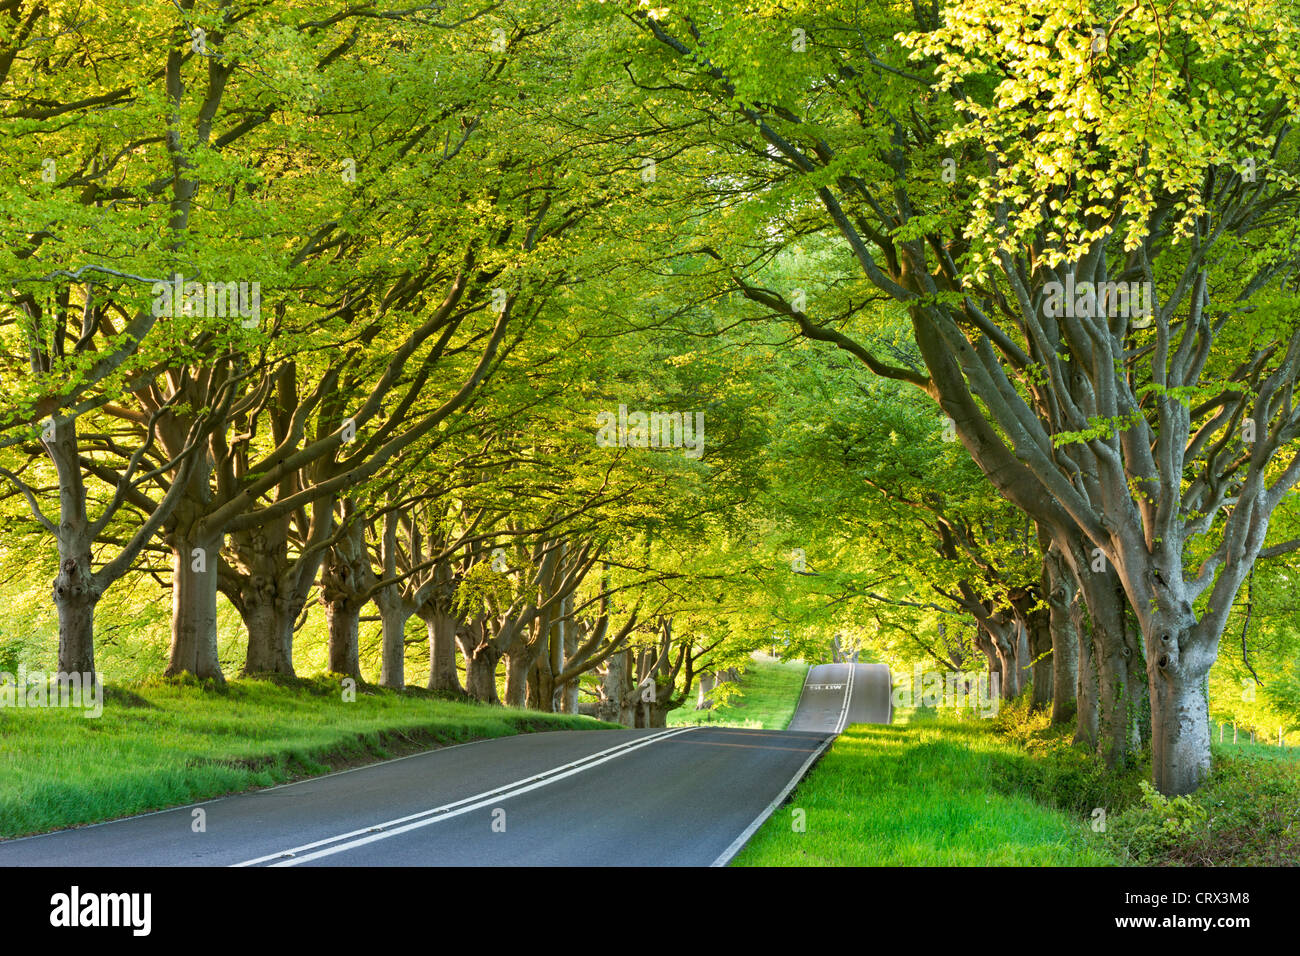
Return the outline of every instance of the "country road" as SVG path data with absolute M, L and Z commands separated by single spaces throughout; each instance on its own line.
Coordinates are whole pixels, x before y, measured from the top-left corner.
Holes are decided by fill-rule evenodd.
M 97 825 L 0 843 L 0 866 L 415 866 L 448 865 L 704 866 L 725 864 L 781 801 L 834 736 L 850 723 L 890 721 L 890 674 L 884 665 L 836 664 L 810 667 L 795 715 L 786 732 L 701 727 L 649 730 L 565 731 L 522 735 L 441 749 L 294 783 Z

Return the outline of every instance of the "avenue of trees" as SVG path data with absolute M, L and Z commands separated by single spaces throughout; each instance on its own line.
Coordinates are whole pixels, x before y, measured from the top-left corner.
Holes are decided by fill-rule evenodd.
M 1150 758 L 1153 783 L 1167 795 L 1195 791 L 1210 768 L 1211 714 L 1282 734 L 1300 723 L 1300 620 L 1289 596 L 1300 535 L 1294 489 L 1300 478 L 1300 153 L 1300 11 L 1274 0 L 1175 0 L 1166 6 L 1085 0 L 881 0 L 877 3 L 456 0 L 427 4 L 132 0 L 106 5 L 0 0 L 0 390 L 0 670 L 98 671 L 107 682 L 162 676 L 220 684 L 236 673 L 285 677 L 313 673 L 648 726 L 722 696 L 754 649 L 824 660 L 853 648 L 894 663 L 997 674 L 1004 698 L 1024 696 L 1112 767 Z

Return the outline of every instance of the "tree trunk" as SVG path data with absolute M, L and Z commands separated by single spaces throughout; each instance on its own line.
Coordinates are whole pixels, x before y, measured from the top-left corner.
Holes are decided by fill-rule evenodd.
M 1076 732 L 1072 742 L 1086 744 L 1094 753 L 1099 751 L 1099 741 L 1100 677 L 1096 663 L 1098 654 L 1091 622 L 1081 607 L 1075 617 L 1079 636 L 1077 682 L 1077 711 Z
M 61 674 L 94 674 L 94 614 L 99 595 L 90 574 L 91 560 L 88 547 L 79 557 L 62 557 L 64 550 L 60 541 L 61 562 L 59 574 L 54 580 L 52 597 L 57 609 L 59 622 L 58 671 Z
M 1094 570 L 1087 551 L 1077 547 L 1071 558 L 1071 564 L 1080 587 L 1091 623 L 1092 663 L 1097 675 L 1097 751 L 1111 767 L 1127 764 L 1141 748 L 1143 719 L 1148 710 L 1142 648 L 1128 622 L 1127 599 L 1116 572 L 1108 565 L 1101 570 Z M 1080 700 L 1085 698 L 1084 669 L 1081 665 Z
M 94 581 L 92 550 L 94 544 L 81 465 L 76 418 L 53 424 L 53 435 L 42 442 L 57 474 L 60 506 L 57 527 L 59 569 L 52 585 L 52 598 L 56 606 L 59 623 L 58 673 L 63 674 L 94 674 L 94 611 L 104 586 Z
M 445 613 L 433 603 L 426 603 L 419 613 L 426 626 L 430 653 L 430 672 L 427 686 L 429 690 L 453 692 L 459 694 L 466 693 L 459 680 L 456 662 L 456 642 L 455 637 L 457 620 L 453 615 Z
M 674 708 L 666 698 L 661 698 L 653 702 L 647 701 L 640 701 L 638 708 L 639 717 L 637 723 L 637 727 L 656 728 L 666 728 L 666 715 Z
M 527 706 L 527 685 L 529 675 L 536 661 L 536 651 L 530 648 L 525 640 L 516 640 L 506 655 L 506 665 L 505 706 L 522 708 Z
M 527 687 L 526 699 L 528 708 L 547 712 L 554 712 L 556 700 L 556 687 L 554 683 L 549 655 L 539 655 L 531 668 Z
M 1051 721 L 1054 726 L 1066 723 L 1076 715 L 1077 686 L 1081 636 L 1076 621 L 1077 588 L 1061 555 L 1054 549 L 1049 551 L 1044 560 L 1042 587 L 1047 597 L 1049 620 L 1052 667 L 1052 704 Z
M 1142 707 L 1139 697 L 1145 697 L 1145 680 L 1134 686 L 1132 668 L 1133 650 L 1128 638 L 1129 629 L 1123 604 L 1113 598 L 1110 603 L 1099 601 L 1097 606 L 1091 606 L 1095 637 L 1094 648 L 1099 657 L 1096 662 L 1099 688 L 1099 718 L 1098 737 L 1099 751 L 1109 767 L 1126 764 L 1137 752 L 1141 744 L 1139 722 Z
M 344 520 L 348 522 L 339 540 L 329 548 L 320 572 L 320 599 L 326 608 L 329 670 L 334 673 L 346 674 L 360 681 L 359 656 L 359 617 L 368 599 L 368 590 L 375 582 L 364 537 L 365 524 L 356 518 L 353 502 L 344 502 Z
M 281 599 L 279 595 L 263 595 L 257 600 L 246 602 L 240 612 L 248 634 L 248 649 L 243 674 L 271 674 L 294 676 L 292 657 L 292 643 L 297 614 L 291 603 Z
M 1161 793 L 1170 796 L 1188 794 L 1200 787 L 1210 771 L 1210 733 L 1207 685 L 1208 666 L 1203 669 L 1186 665 L 1161 667 L 1158 660 L 1150 666 L 1152 691 L 1152 760 L 1153 784 Z
M 189 673 L 203 679 L 225 680 L 218 661 L 217 649 L 216 612 L 218 563 L 222 535 L 217 534 L 198 538 L 173 535 L 171 540 L 173 576 L 172 585 L 172 634 L 167 677 Z
M 998 660 L 998 668 L 1001 679 L 1001 695 L 1003 700 L 1014 700 L 1021 692 L 1021 679 L 1022 673 L 1017 660 L 1017 647 L 1019 639 L 1019 629 L 1011 616 L 1000 613 L 991 618 L 986 631 Z
M 412 611 L 397 591 L 396 585 L 389 585 L 379 590 L 373 598 L 380 611 L 382 639 L 381 674 L 379 682 L 381 686 L 400 690 L 405 687 L 404 661 L 405 657 L 405 629 Z
M 1151 719 L 1152 783 L 1163 795 L 1174 796 L 1193 792 L 1204 782 L 1210 771 L 1210 724 L 1208 710 L 1208 674 L 1216 655 L 1219 636 L 1207 621 L 1197 622 L 1190 602 L 1174 603 L 1159 607 L 1144 620 Z
M 985 657 L 989 679 L 989 694 L 991 699 L 996 686 L 1000 698 L 1002 681 L 1001 663 L 993 640 L 988 630 L 983 623 L 977 621 L 975 636 L 976 645 Z M 914 689 L 915 694 L 919 689 Z M 993 684 L 996 678 L 997 684 Z
M 1052 704 L 1054 688 L 1053 639 L 1049 608 L 1041 608 L 1031 611 L 1026 621 L 1026 629 L 1031 659 L 1031 679 L 1033 684 L 1031 702 L 1031 709 L 1036 710 L 1046 709 Z
M 1025 621 L 1020 619 L 1015 619 L 1015 626 L 1014 647 L 1016 663 L 1019 674 L 1019 683 L 1022 691 L 1031 687 L 1033 674 L 1032 663 L 1033 658 L 1031 650 L 1029 631 Z
M 563 658 L 566 668 L 573 662 L 579 648 L 578 629 L 572 619 L 574 599 L 571 593 L 562 603 L 562 614 L 566 619 L 563 624 Z M 576 677 L 559 688 L 562 712 L 569 714 L 578 714 L 579 707 L 580 678 Z
M 710 696 L 713 690 L 715 682 L 715 678 L 713 674 L 708 671 L 700 675 L 697 702 L 695 708 L 697 710 L 707 710 L 712 709 L 713 705 Z
M 497 691 L 496 672 L 502 654 L 495 650 L 486 638 L 486 630 L 481 620 L 467 625 L 464 630 L 456 632 L 466 664 L 466 691 L 471 697 L 484 703 L 501 704 Z
M 248 653 L 243 666 L 243 674 L 280 674 L 294 677 L 294 625 L 302 608 L 295 600 L 290 584 L 292 565 L 289 556 L 289 518 L 279 518 L 253 529 L 233 533 L 231 537 L 235 558 L 232 563 L 237 573 L 237 583 L 231 584 L 227 578 L 226 595 L 232 597 L 248 632 Z
M 634 704 L 630 699 L 631 683 L 631 649 L 615 652 L 607 659 L 601 686 L 601 699 L 597 706 L 597 715 L 599 719 L 629 727 L 634 726 Z
M 328 665 L 330 672 L 348 675 L 359 681 L 362 679 L 359 667 L 359 621 L 362 605 L 355 600 L 344 597 L 325 603 L 328 635 Z

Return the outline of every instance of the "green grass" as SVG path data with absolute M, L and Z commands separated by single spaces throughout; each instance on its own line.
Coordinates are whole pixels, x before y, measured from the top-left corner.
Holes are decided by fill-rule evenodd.
M 728 700 L 714 709 L 698 711 L 689 705 L 670 712 L 667 720 L 668 726 L 707 725 L 776 730 L 784 730 L 793 716 L 809 664 L 801 661 L 783 662 L 764 657 L 755 657 L 741 677 L 739 690 Z
M 222 691 L 205 690 L 192 682 L 166 683 L 138 689 L 138 693 L 109 691 L 102 717 L 91 720 L 75 709 L 0 709 L 0 839 L 164 808 L 439 746 L 536 730 L 595 729 L 615 726 L 584 717 L 507 709 L 444 699 L 412 689 L 402 693 L 366 687 L 359 689 L 354 703 L 344 702 L 337 679 L 325 677 L 293 681 L 234 680 Z
M 1292 762 L 1300 761 L 1300 747 L 1288 745 L 1281 747 L 1277 746 L 1275 737 L 1258 740 L 1252 744 L 1248 731 L 1238 734 L 1238 742 L 1234 743 L 1232 726 L 1212 723 L 1211 728 L 1212 751 L 1216 754 L 1277 761 Z M 1223 740 L 1221 744 L 1220 740 L 1221 729 Z
M 732 863 L 741 866 L 1092 866 L 1117 862 L 1083 824 L 1022 794 L 1001 792 L 991 784 L 1009 764 L 1028 759 L 1015 745 L 996 736 L 987 723 L 912 714 L 906 724 L 850 726 L 792 794 L 789 803 L 776 811 Z M 805 832 L 796 832 L 797 810 L 804 811 Z

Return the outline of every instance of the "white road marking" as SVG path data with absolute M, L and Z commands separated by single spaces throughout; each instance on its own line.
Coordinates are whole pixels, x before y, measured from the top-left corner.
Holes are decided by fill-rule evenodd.
M 835 731 L 824 739 L 821 744 L 798 769 L 781 791 L 749 825 L 709 866 L 713 867 L 722 867 L 727 865 L 740 851 L 758 829 L 786 799 L 811 767 L 843 730 L 846 724 L 857 664 L 849 663 L 849 674 L 845 684 L 845 695 L 839 719 Z
M 696 726 L 664 731 L 621 744 L 520 780 L 445 805 L 232 865 L 242 867 L 273 861 L 272 866 L 293 866 L 387 838 L 470 812 L 481 807 L 515 797 L 600 765 L 663 739 L 700 729 Z M 302 857 L 297 854 L 315 850 Z
M 844 699 L 839 719 L 836 726 L 835 735 L 842 733 L 846 725 L 849 711 L 854 682 L 854 677 L 857 664 L 850 663 L 848 677 L 846 682 Z

